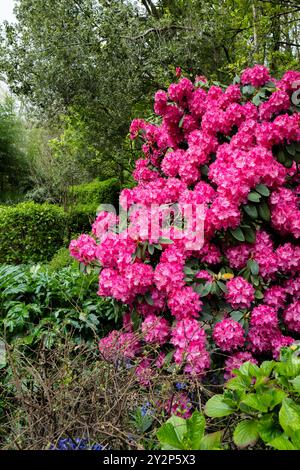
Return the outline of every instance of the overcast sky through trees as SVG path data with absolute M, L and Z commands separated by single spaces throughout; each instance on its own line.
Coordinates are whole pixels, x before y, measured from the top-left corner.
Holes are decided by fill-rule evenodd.
M 15 0 L 0 0 L 0 22 L 6 20 L 10 22 L 14 20 L 13 10 L 15 2 Z

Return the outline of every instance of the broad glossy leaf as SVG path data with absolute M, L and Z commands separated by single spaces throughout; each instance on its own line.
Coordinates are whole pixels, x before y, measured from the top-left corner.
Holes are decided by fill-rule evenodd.
M 258 428 L 258 424 L 257 420 L 244 420 L 239 423 L 236 427 L 233 434 L 233 440 L 236 445 L 241 448 L 245 448 L 246 447 L 255 445 L 255 444 L 259 438 Z

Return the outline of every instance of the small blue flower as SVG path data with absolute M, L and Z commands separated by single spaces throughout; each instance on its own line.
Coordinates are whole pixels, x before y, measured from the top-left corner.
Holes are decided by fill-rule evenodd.
M 141 412 L 142 416 L 146 416 L 145 415 L 150 413 L 150 412 L 154 410 L 151 410 L 151 404 L 150 402 L 146 402 L 141 408 Z
M 175 388 L 178 390 L 183 390 L 187 388 L 187 385 L 184 383 L 177 382 L 175 385 Z
M 77 438 L 73 439 L 69 438 L 60 438 L 57 443 L 55 447 L 52 443 L 49 449 L 52 450 L 103 450 L 106 448 L 105 447 L 98 443 L 90 444 L 88 440 L 88 439 Z

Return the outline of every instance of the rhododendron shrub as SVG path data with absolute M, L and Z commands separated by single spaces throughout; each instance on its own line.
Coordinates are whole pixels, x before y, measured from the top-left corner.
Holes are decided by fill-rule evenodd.
M 199 378 L 216 365 L 225 369 L 225 378 L 229 378 L 244 360 L 255 364 L 268 357 L 278 358 L 281 347 L 290 345 L 300 334 L 299 268 L 300 264 L 300 213 L 299 208 L 300 114 L 295 92 L 300 86 L 300 72 L 289 71 L 279 80 L 272 77 L 266 67 L 258 65 L 246 71 L 229 86 L 210 84 L 205 77 L 196 77 L 195 83 L 177 73 L 178 82 L 171 84 L 167 91 L 158 91 L 155 96 L 154 110 L 157 115 L 156 124 L 139 119 L 133 120 L 130 130 L 130 139 L 140 141 L 142 157 L 138 160 L 133 174 L 137 184 L 133 189 L 123 189 L 120 198 L 120 215 L 101 211 L 93 225 L 92 235 L 83 235 L 70 243 L 71 254 L 81 262 L 97 266 L 99 273 L 99 295 L 111 297 L 128 306 L 123 331 L 114 331 L 100 341 L 99 348 L 102 355 L 112 362 L 122 357 L 126 364 L 137 363 L 136 374 L 142 386 L 149 386 L 152 375 L 161 367 L 176 368 L 188 376 Z M 193 208 L 188 218 L 189 231 L 178 224 L 181 214 L 171 214 L 169 232 L 161 225 L 154 230 L 153 220 L 161 221 L 161 207 L 167 209 L 177 205 Z M 196 226 L 201 217 L 204 222 L 201 239 L 196 246 L 188 235 L 199 236 Z

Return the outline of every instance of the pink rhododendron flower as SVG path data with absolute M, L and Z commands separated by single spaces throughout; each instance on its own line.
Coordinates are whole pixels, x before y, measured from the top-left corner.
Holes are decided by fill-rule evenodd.
M 145 358 L 139 363 L 135 369 L 135 373 L 138 381 L 141 385 L 145 387 L 149 387 L 151 384 L 151 380 L 154 375 L 154 369 L 153 371 L 151 360 L 147 358 Z
M 293 303 L 285 310 L 284 315 L 284 320 L 289 330 L 294 331 L 298 333 L 300 333 L 300 301 L 298 300 Z
M 199 295 L 190 287 L 184 287 L 184 288 L 174 291 L 170 297 L 169 296 L 168 305 L 172 314 L 179 320 L 185 318 L 195 317 L 198 316 L 201 309 L 202 303 L 199 298 Z
M 176 324 L 172 331 L 172 337 L 170 342 L 176 347 L 174 358 L 175 363 L 181 365 L 185 364 L 184 371 L 196 375 L 201 375 L 209 366 L 210 362 L 209 355 L 205 348 L 206 344 L 206 336 L 198 321 L 193 319 L 183 319 Z
M 277 326 L 278 321 L 277 314 L 276 310 L 274 308 L 264 305 L 258 305 L 260 306 L 254 308 L 251 314 L 250 324 L 253 326 L 259 326 L 263 327 L 268 326 Z
M 108 361 L 113 362 L 121 358 L 133 359 L 136 356 L 140 349 L 140 345 L 138 340 L 135 334 L 131 332 L 127 332 L 123 333 L 119 331 L 113 330 L 107 337 L 103 338 L 99 342 L 99 350 L 103 358 Z
M 141 326 L 142 332 L 144 336 L 144 340 L 149 343 L 154 343 L 162 345 L 166 342 L 170 334 L 170 327 L 166 319 L 157 316 L 153 314 L 149 314 L 143 322 Z
M 86 264 L 90 263 L 96 259 L 97 245 L 96 240 L 88 235 L 83 234 L 76 240 L 72 240 L 69 247 L 71 256 L 72 256 L 80 262 Z
M 205 270 L 201 270 L 196 274 L 196 278 L 200 279 L 210 282 L 214 281 L 213 280 L 213 279 L 212 275 Z
M 228 281 L 226 286 L 227 288 L 226 299 L 232 306 L 232 307 L 236 309 L 241 308 L 249 308 L 251 304 L 254 300 L 254 292 L 255 292 L 253 287 L 250 283 L 240 276 L 238 276 Z
M 241 76 L 241 80 L 242 84 L 250 84 L 255 87 L 260 87 L 264 85 L 266 83 L 271 80 L 270 76 L 269 71 L 265 66 L 261 65 L 256 65 L 252 68 L 248 68 L 243 72 Z
M 284 287 L 277 286 L 273 286 L 269 288 L 264 292 L 264 303 L 271 307 L 275 308 L 277 310 L 284 307 L 286 299 L 287 294 L 286 293 Z
M 243 327 L 236 321 L 230 318 L 223 320 L 215 325 L 213 332 L 213 339 L 218 347 L 223 351 L 232 351 L 243 346 L 245 342 L 244 331 Z

